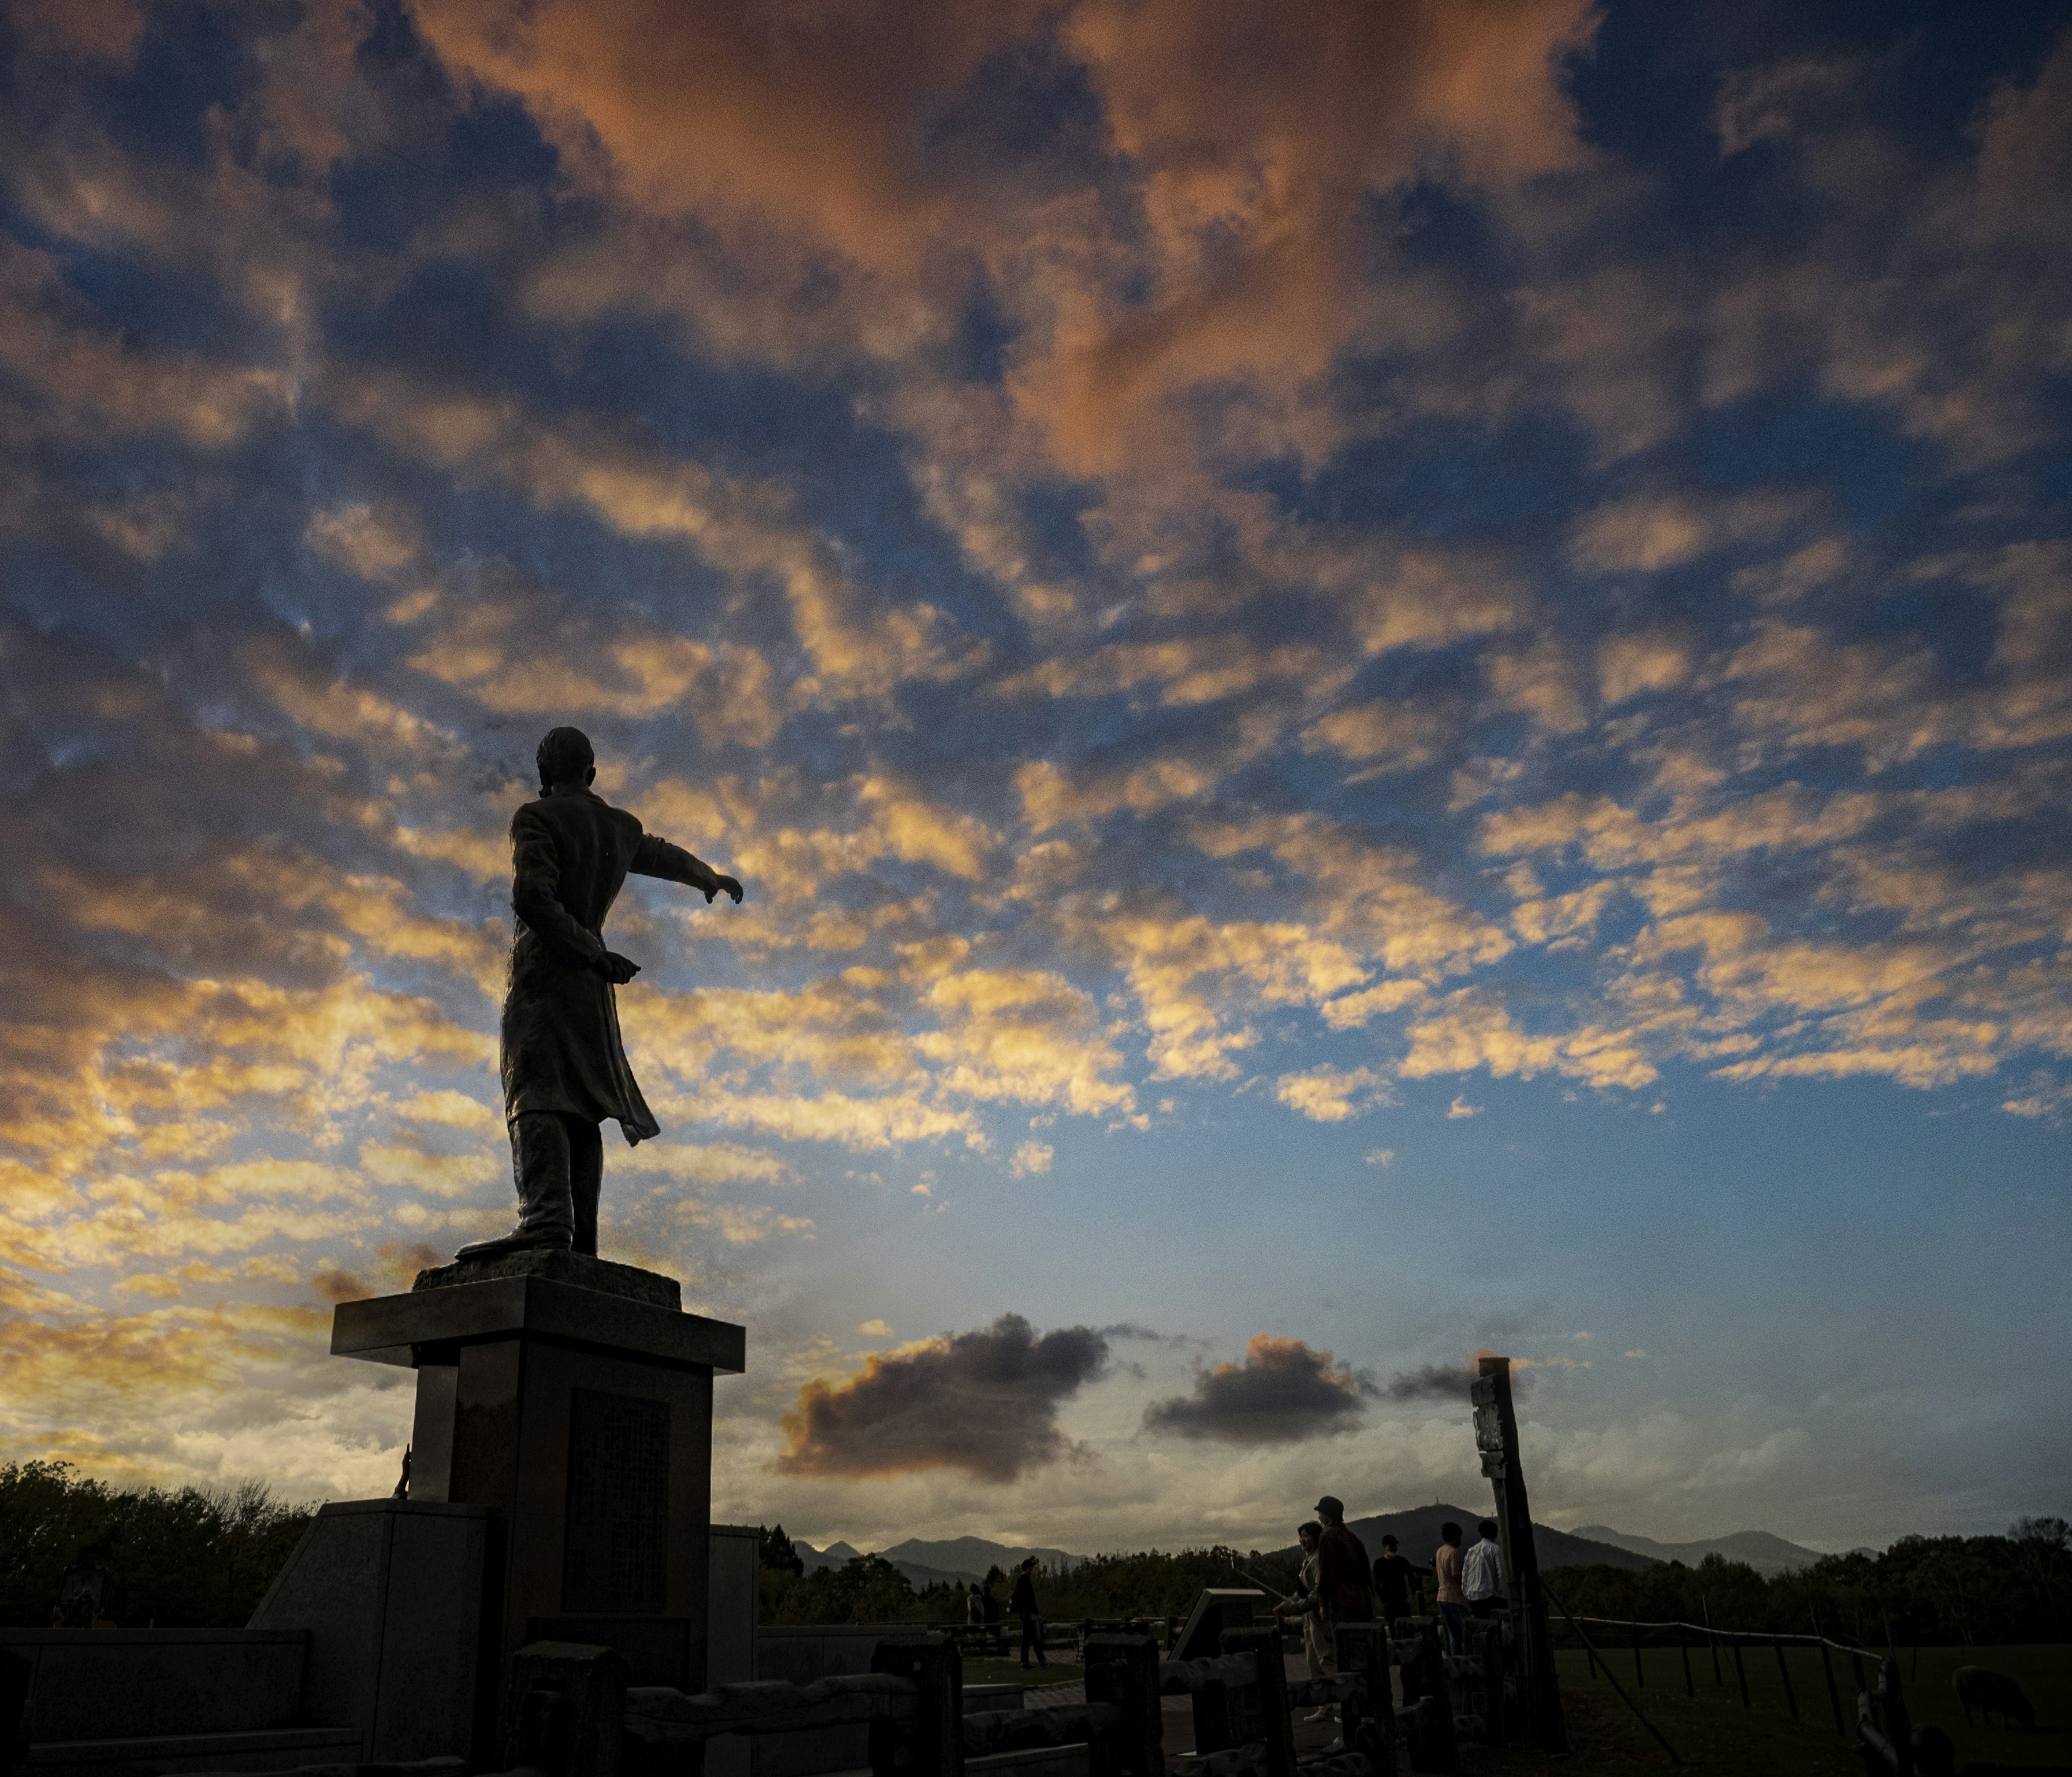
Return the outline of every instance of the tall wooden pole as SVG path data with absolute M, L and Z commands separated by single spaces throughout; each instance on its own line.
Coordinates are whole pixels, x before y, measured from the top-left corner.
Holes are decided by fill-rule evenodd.
M 1478 1354 L 1478 1377 L 1471 1389 L 1477 1443 L 1484 1475 L 1492 1484 L 1511 1610 L 1523 1661 L 1529 1697 L 1532 1745 L 1541 1750 L 1565 1754 L 1568 1745 L 1544 1589 L 1540 1579 L 1526 1484 L 1522 1470 L 1508 1356 Z

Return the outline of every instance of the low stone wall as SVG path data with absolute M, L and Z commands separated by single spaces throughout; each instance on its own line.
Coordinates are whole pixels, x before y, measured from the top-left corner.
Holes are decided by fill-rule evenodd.
M 31 1664 L 27 1738 L 33 1742 L 138 1738 L 192 1733 L 202 1726 L 227 1734 L 285 1727 L 297 1722 L 308 1636 L 302 1629 L 0 1630 L 0 1644 Z

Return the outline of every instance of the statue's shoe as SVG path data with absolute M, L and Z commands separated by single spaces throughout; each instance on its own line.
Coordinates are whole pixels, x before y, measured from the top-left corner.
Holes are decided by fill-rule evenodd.
M 571 1233 L 530 1233 L 514 1232 L 509 1235 L 463 1246 L 454 1254 L 454 1264 L 498 1258 L 517 1253 L 541 1250 L 569 1251 L 574 1248 Z

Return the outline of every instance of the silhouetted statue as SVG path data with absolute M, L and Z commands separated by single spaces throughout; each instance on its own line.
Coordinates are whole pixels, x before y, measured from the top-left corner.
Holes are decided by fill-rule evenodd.
M 630 1145 L 660 1133 L 628 1065 L 617 1019 L 615 989 L 639 973 L 639 965 L 605 947 L 602 925 L 629 872 L 701 888 L 709 904 L 723 890 L 740 903 L 742 884 L 643 829 L 634 815 L 612 807 L 590 789 L 596 773 L 591 743 L 578 729 L 561 726 L 548 733 L 537 750 L 542 796 L 518 810 L 512 821 L 513 907 L 518 918 L 501 1027 L 500 1066 L 520 1205 L 519 1225 L 510 1235 L 462 1248 L 458 1260 L 481 1259 L 533 1248 L 558 1248 L 594 1255 L 602 1164 L 601 1122 L 617 1119 Z

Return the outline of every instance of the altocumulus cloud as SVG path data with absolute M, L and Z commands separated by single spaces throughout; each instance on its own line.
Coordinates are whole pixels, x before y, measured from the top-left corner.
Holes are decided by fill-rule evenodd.
M 933 1467 L 956 1468 L 983 1482 L 1011 1483 L 1026 1469 L 1056 1461 L 1070 1448 L 1057 1422 L 1057 1406 L 1106 1370 L 1109 1347 L 1103 1334 L 1083 1325 L 1057 1329 L 1039 1336 L 1026 1317 L 1009 1312 L 986 1328 L 948 1335 L 891 1353 L 867 1357 L 863 1371 L 837 1385 L 820 1378 L 807 1383 L 783 1423 L 788 1443 L 775 1466 L 787 1475 L 860 1479 Z
M 1248 1340 L 1244 1361 L 1197 1371 L 1192 1393 L 1151 1403 L 1145 1410 L 1142 1424 L 1149 1431 L 1244 1445 L 1291 1443 L 1350 1428 L 1374 1391 L 1371 1381 L 1349 1369 L 1337 1367 L 1330 1351 L 1311 1348 L 1300 1339 L 1278 1338 L 1261 1333 Z

